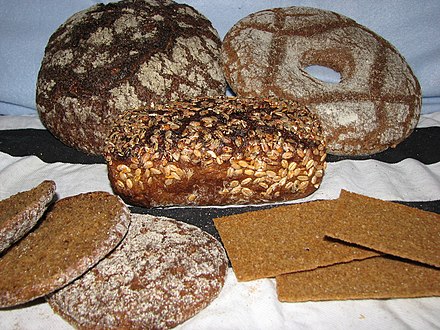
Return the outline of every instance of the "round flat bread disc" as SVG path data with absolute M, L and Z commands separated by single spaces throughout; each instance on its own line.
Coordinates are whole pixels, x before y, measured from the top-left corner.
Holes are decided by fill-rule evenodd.
M 56 183 L 48 180 L 41 183 L 31 190 L 20 192 L 4 200 L 0 201 L 0 254 L 25 235 L 35 226 L 44 213 L 55 194 Z
M 119 197 L 105 192 L 94 192 L 69 197 L 57 201 L 41 220 L 40 224 L 24 238 L 11 248 L 0 259 L 0 307 L 8 307 L 24 303 L 45 295 L 64 286 L 83 274 L 116 247 L 125 235 L 128 229 L 130 218 L 128 209 Z
M 395 47 L 379 35 L 349 18 L 337 13 L 316 8 L 292 6 L 293 7 L 273 8 L 252 13 L 235 24 L 228 32 L 223 40 L 222 53 L 225 76 L 232 90 L 240 97 L 271 96 L 299 101 L 309 107 L 321 120 L 323 132 L 326 137 L 328 152 L 337 155 L 369 155 L 383 151 L 400 143 L 412 133 L 419 119 L 421 108 L 421 90 L 420 85 L 410 66 Z M 338 82 L 324 81 L 310 73 L 312 67 L 319 67 L 334 71 L 341 76 Z
M 160 329 L 174 327 L 193 316 L 208 305 L 218 294 L 223 286 L 228 266 L 226 254 L 221 244 L 214 238 L 195 226 L 167 218 L 147 215 L 133 214 L 130 229 L 122 244 L 86 274 L 71 284 L 51 295 L 48 300 L 52 308 L 79 329 L 97 328 L 114 329 L 139 328 Z

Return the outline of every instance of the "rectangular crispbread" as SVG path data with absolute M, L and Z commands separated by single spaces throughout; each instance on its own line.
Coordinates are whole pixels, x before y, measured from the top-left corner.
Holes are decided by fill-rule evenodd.
M 278 300 L 285 302 L 292 302 L 361 299 L 410 298 L 415 297 L 440 296 L 440 270 L 433 267 L 426 267 L 419 264 L 403 261 L 397 258 L 379 257 L 374 257 L 368 259 L 324 267 L 313 270 L 282 275 L 276 277 Z
M 370 257 L 378 254 L 372 251 L 330 241 L 323 238 L 328 226 L 338 216 L 335 212 L 336 201 L 316 201 L 233 215 L 214 219 L 214 223 L 221 237 L 238 280 L 243 281 L 252 280 L 265 277 L 271 277 L 286 273 L 311 269 L 322 266 Z
M 338 215 L 326 228 L 325 232 L 327 236 L 350 243 L 365 247 L 384 253 L 416 261 L 440 268 L 440 215 L 399 204 L 380 200 L 349 192 L 342 191 L 334 212 Z

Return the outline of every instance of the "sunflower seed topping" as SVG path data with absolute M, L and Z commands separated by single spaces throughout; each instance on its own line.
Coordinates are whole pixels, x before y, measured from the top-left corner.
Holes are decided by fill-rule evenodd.
M 143 205 L 194 204 L 225 204 L 272 201 L 298 198 L 309 194 L 319 187 L 326 167 L 326 148 L 319 121 L 307 108 L 295 102 L 268 98 L 252 99 L 229 97 L 204 97 L 185 101 L 176 101 L 165 104 L 153 104 L 149 107 L 125 112 L 119 118 L 107 142 L 105 157 L 108 163 L 109 175 L 117 193 L 133 195 L 140 194 L 143 199 L 149 199 Z M 159 194 L 169 199 L 158 201 L 150 199 L 159 190 L 164 191 Z

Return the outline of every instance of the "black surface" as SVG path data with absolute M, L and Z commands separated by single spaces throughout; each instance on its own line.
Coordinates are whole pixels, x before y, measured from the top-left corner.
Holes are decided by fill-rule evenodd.
M 440 162 L 440 127 L 430 127 L 428 128 L 423 128 L 415 129 L 413 133 L 405 140 L 399 144 L 394 148 L 390 148 L 382 152 L 367 156 L 346 157 L 342 156 L 328 155 L 327 160 L 329 162 L 333 162 L 346 159 L 359 160 L 372 159 L 389 163 L 396 163 L 408 158 L 414 158 L 425 164 L 430 164 Z
M 70 147 L 64 144 L 54 137 L 49 131 L 40 129 L 18 129 L 14 130 L 0 130 L 0 151 L 7 153 L 13 156 L 19 157 L 33 155 L 38 157 L 43 161 L 47 163 L 63 162 L 67 163 L 84 164 L 105 163 L 104 158 L 100 156 L 90 155 Z
M 99 156 L 88 155 L 65 145 L 58 140 L 46 130 L 32 129 L 20 129 L 16 130 L 0 130 L 0 150 L 13 156 L 22 156 L 35 155 L 45 162 L 49 163 L 60 162 L 84 164 L 104 163 L 104 159 Z M 432 164 L 440 161 L 440 127 L 416 129 L 410 137 L 396 147 L 371 156 L 353 157 L 344 157 L 328 155 L 327 162 L 335 162 L 347 159 L 372 159 L 389 163 L 395 163 L 408 158 L 414 158 L 425 164 Z M 165 216 L 186 222 L 197 226 L 218 238 L 218 234 L 213 224 L 213 218 L 272 207 L 275 205 L 262 205 L 264 206 L 221 207 L 210 207 L 150 208 L 130 207 L 133 213 L 146 213 L 158 216 Z M 440 214 L 440 200 L 425 202 L 407 202 L 401 203 Z
M 20 129 L 16 130 L 6 130 L 0 131 L 0 151 L 7 153 L 13 156 L 22 156 L 33 155 L 37 156 L 45 162 L 49 163 L 60 162 L 88 164 L 97 163 L 104 163 L 104 158 L 97 156 L 89 155 L 69 147 L 62 143 L 46 130 L 36 129 Z M 404 141 L 395 148 L 391 148 L 383 152 L 368 156 L 348 157 L 342 156 L 328 155 L 327 162 L 333 162 L 348 159 L 360 160 L 365 159 L 373 159 L 389 163 L 395 163 L 407 158 L 413 158 L 418 160 L 425 164 L 432 164 L 440 161 L 440 127 L 418 128 Z
M 219 217 L 242 213 L 251 211 L 255 211 L 275 207 L 275 205 L 264 205 L 262 206 L 253 206 L 231 207 L 220 208 L 216 207 L 210 208 L 192 207 L 170 208 L 154 208 L 130 207 L 131 212 L 135 213 L 148 214 L 156 216 L 164 216 L 192 224 L 204 230 L 220 240 L 220 237 L 214 225 L 212 220 Z M 397 202 L 397 203 L 440 214 L 440 200 L 434 201 L 406 202 Z
M 224 216 L 269 208 L 275 206 L 271 205 L 265 205 L 263 206 L 249 206 L 227 207 L 222 208 L 216 207 L 201 207 L 157 208 L 130 207 L 131 212 L 135 213 L 148 214 L 156 216 L 162 216 L 171 218 L 185 222 L 196 226 L 204 230 L 220 240 L 220 238 L 212 220 L 216 218 Z

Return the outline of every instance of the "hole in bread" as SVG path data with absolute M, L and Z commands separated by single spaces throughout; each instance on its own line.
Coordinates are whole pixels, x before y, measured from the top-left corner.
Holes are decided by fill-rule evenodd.
M 318 65 L 310 65 L 304 68 L 304 70 L 311 76 L 323 82 L 336 84 L 341 82 L 341 74 L 338 72 L 329 67 Z

